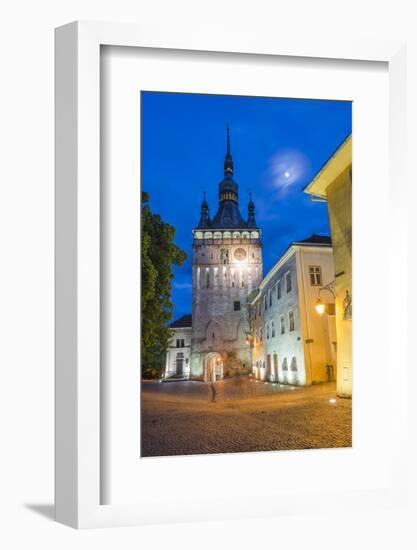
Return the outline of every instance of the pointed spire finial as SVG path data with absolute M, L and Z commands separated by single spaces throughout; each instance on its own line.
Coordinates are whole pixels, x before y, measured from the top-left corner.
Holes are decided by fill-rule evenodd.
M 225 159 L 224 164 L 224 174 L 227 175 L 233 175 L 233 162 L 231 154 L 230 145 L 230 127 L 228 122 L 226 127 L 227 135 L 227 147 Z

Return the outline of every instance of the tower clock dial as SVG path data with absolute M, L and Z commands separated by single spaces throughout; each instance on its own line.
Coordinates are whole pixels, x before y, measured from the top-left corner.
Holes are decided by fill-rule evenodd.
M 247 255 L 245 250 L 243 248 L 239 248 L 235 250 L 234 255 L 235 260 L 239 261 L 243 261 L 245 260 Z

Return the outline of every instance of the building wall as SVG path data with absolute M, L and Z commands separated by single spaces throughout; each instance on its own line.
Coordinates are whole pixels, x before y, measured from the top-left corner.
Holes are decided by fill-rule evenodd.
M 259 295 L 251 301 L 251 331 L 253 335 L 252 368 L 256 378 L 284 383 L 304 385 L 328 380 L 330 374 L 336 370 L 335 341 L 335 326 L 334 317 L 320 316 L 315 309 L 319 286 L 310 286 L 309 266 L 321 266 L 322 286 L 332 281 L 334 277 L 332 253 L 331 248 L 307 247 L 293 246 L 278 269 L 274 268 L 261 284 Z M 288 273 L 291 279 L 291 290 L 287 292 L 285 278 Z M 290 331 L 289 314 L 290 310 L 293 314 L 294 322 L 294 330 Z M 281 297 L 278 299 L 277 286 L 279 280 L 281 287 Z M 281 317 L 284 324 L 284 334 L 281 334 Z M 262 339 L 259 337 L 262 328 Z
M 316 311 L 315 307 L 319 294 L 319 289 L 334 281 L 334 264 L 332 247 L 297 247 L 296 257 L 297 261 L 297 271 L 299 282 L 299 301 L 302 329 L 302 337 L 304 352 L 307 384 L 328 381 L 336 378 L 337 367 L 336 360 L 336 331 L 335 316 L 325 313 L 321 315 Z M 321 268 L 321 284 L 313 285 L 310 279 L 310 269 L 313 265 Z M 320 300 L 325 303 L 334 303 L 334 299 L 331 291 L 323 290 L 320 294 Z
M 263 327 L 263 362 L 261 368 L 255 366 L 257 378 L 283 383 L 298 384 L 305 385 L 304 353 L 301 338 L 301 332 L 300 315 L 298 301 L 298 282 L 296 274 L 296 259 L 293 253 L 284 264 L 262 286 L 260 297 Z M 289 314 L 291 310 L 294 317 L 294 331 L 289 331 Z M 288 273 L 291 281 L 291 290 L 287 293 L 285 278 Z M 280 280 L 281 290 L 281 297 L 277 298 L 277 284 Z M 281 335 L 281 315 L 283 319 L 285 333 Z M 272 335 L 272 321 L 274 325 L 275 336 Z
M 178 374 L 177 369 L 177 361 L 182 353 L 183 361 L 183 377 L 190 377 L 191 367 L 190 359 L 191 357 L 191 343 L 192 329 L 187 327 L 188 328 L 175 328 L 171 329 L 173 334 L 166 356 L 165 372 L 164 377 L 167 378 Z M 184 347 L 176 347 L 177 340 L 184 340 Z
M 225 238 L 195 239 L 193 245 L 193 290 L 192 309 L 193 321 L 191 367 L 192 378 L 205 379 L 205 362 L 209 354 L 216 353 L 220 355 L 224 368 L 223 372 L 227 377 L 228 369 L 243 367 L 250 368 L 251 360 L 250 348 L 246 339 L 246 333 L 249 329 L 247 303 L 248 294 L 262 281 L 262 251 L 260 239 Z M 240 302 L 240 310 L 235 311 L 234 302 Z
M 347 292 L 352 296 L 352 190 L 351 165 L 326 189 L 329 216 L 334 252 L 335 285 L 336 297 L 336 323 L 338 339 L 337 354 L 338 371 L 337 376 L 337 395 L 348 397 L 352 396 L 352 319 L 345 319 L 345 309 L 344 302 Z

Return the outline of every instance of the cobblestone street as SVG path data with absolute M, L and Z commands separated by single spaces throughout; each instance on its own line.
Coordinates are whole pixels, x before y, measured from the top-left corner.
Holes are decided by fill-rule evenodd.
M 211 402 L 212 392 L 209 384 L 198 382 L 172 382 L 166 383 L 142 382 L 142 457 L 193 454 L 344 447 L 351 447 L 351 400 L 336 398 L 335 383 L 330 383 L 306 387 L 288 386 L 259 382 L 244 377 L 216 383 L 216 402 Z

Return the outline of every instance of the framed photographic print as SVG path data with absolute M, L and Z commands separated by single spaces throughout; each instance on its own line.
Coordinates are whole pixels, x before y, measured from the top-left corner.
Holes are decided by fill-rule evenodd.
M 215 38 L 205 29 L 184 33 L 108 23 L 73 23 L 56 30 L 56 520 L 77 527 L 268 516 L 328 509 L 355 509 L 403 502 L 406 479 L 399 466 L 404 462 L 402 387 L 404 380 L 400 346 L 405 320 L 395 301 L 395 286 L 385 284 L 402 270 L 398 245 L 402 207 L 404 121 L 403 90 L 405 76 L 403 44 L 382 41 L 341 43 L 297 42 L 296 46 L 267 35 L 250 39 L 238 31 Z M 390 365 L 395 364 L 398 392 L 389 391 Z M 376 314 L 384 301 L 384 315 Z

